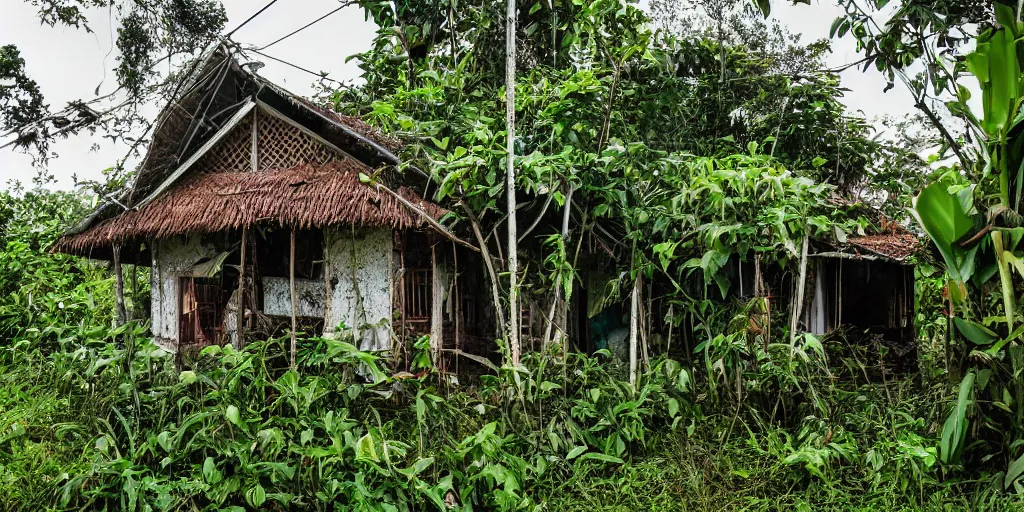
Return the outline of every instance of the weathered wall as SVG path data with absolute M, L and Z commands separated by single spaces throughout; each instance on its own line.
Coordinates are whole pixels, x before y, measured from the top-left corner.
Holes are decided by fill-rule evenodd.
M 290 279 L 279 277 L 264 277 L 262 281 L 264 296 L 264 311 L 265 315 L 291 317 L 291 306 Z M 325 301 L 324 282 L 319 280 L 296 279 L 296 293 L 298 300 L 298 317 L 323 318 L 324 314 Z
M 151 276 L 151 328 L 155 341 L 167 348 L 173 349 L 176 345 L 178 338 L 178 278 L 189 275 L 196 263 L 202 259 L 215 257 L 217 250 L 211 245 L 204 245 L 199 235 L 177 237 L 152 242 L 152 250 L 153 262 Z
M 325 230 L 324 270 L 327 289 L 325 311 L 325 335 L 332 335 L 336 327 L 343 324 L 353 330 L 357 342 L 362 350 L 389 350 L 391 345 L 390 321 L 392 316 L 391 267 L 393 237 L 391 229 L 354 230 L 342 227 Z

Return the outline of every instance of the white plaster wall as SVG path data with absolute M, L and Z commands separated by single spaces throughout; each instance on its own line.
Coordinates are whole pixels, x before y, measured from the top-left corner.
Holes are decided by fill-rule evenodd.
M 262 281 L 264 296 L 264 314 L 274 316 L 291 316 L 291 306 L 290 279 L 279 277 L 264 277 Z M 296 279 L 296 293 L 298 300 L 298 317 L 324 318 L 324 283 L 320 280 Z
M 352 330 L 360 349 L 370 351 L 390 350 L 390 323 L 392 315 L 391 264 L 393 237 L 391 229 L 377 229 L 353 230 L 347 227 L 325 229 L 325 280 L 327 284 L 327 303 L 325 309 L 325 336 L 333 335 L 336 327 L 343 323 Z
M 217 253 L 215 248 L 209 245 L 203 245 L 199 234 L 190 236 L 180 236 L 152 242 L 152 249 L 153 262 L 151 275 L 152 315 L 151 329 L 155 340 L 166 348 L 172 348 L 176 345 L 178 338 L 178 279 L 183 276 L 188 276 L 197 262 L 205 258 L 213 258 Z

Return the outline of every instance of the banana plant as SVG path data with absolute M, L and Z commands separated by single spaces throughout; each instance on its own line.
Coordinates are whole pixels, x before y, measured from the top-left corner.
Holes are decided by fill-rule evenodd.
M 1000 332 L 968 318 L 957 318 L 952 322 L 967 341 L 988 350 L 972 350 L 972 360 L 989 362 L 999 358 L 1011 364 L 1010 373 L 1001 377 L 997 386 L 987 385 L 1001 404 L 1016 404 L 1017 411 L 1010 411 L 1015 426 L 1021 426 L 1021 400 L 1024 389 L 1015 381 L 1021 370 L 1020 348 L 1013 343 L 1024 331 L 1014 325 L 1017 319 L 1015 272 L 1024 277 L 1024 261 L 1016 249 L 1024 231 L 1020 210 L 1024 184 L 1024 84 L 1018 47 L 1024 39 L 1024 27 L 1013 8 L 996 2 L 994 6 L 998 25 L 978 36 L 975 50 L 967 56 L 959 70 L 969 72 L 977 79 L 982 95 L 982 110 L 980 118 L 966 105 L 971 93 L 962 84 L 958 88 L 958 100 L 947 104 L 951 111 L 966 121 L 974 139 L 978 141 L 976 169 L 967 169 L 969 177 L 980 169 L 977 186 L 959 187 L 949 181 L 939 181 L 922 190 L 912 205 L 914 216 L 937 247 L 946 265 L 950 299 L 958 310 L 991 323 L 996 317 L 984 314 L 983 304 L 967 305 L 967 285 L 972 282 L 979 288 L 998 273 L 1002 312 L 998 319 L 1007 326 Z M 996 371 L 971 369 L 961 382 L 957 402 L 943 427 L 940 454 L 944 463 L 958 462 L 966 442 L 967 412 L 973 393 L 984 391 L 986 384 L 976 385 L 975 375 Z M 998 198 L 983 215 L 973 203 L 975 196 L 980 200 L 989 197 Z

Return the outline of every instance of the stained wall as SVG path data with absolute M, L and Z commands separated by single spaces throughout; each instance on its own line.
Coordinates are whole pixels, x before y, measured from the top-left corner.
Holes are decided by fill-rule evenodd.
M 218 254 L 216 248 L 209 244 L 204 244 L 200 235 L 186 235 L 152 242 L 152 254 L 153 260 L 151 276 L 151 328 L 155 341 L 165 348 L 174 349 L 178 338 L 179 295 L 179 278 L 189 276 L 196 263 L 204 259 L 212 258 Z
M 370 351 L 381 351 L 390 349 L 391 344 L 392 292 L 391 284 L 393 235 L 390 229 L 354 229 L 344 228 L 330 228 L 325 231 L 324 272 L 327 299 L 324 310 L 325 326 L 325 335 L 334 335 L 341 324 L 352 329 L 360 349 Z

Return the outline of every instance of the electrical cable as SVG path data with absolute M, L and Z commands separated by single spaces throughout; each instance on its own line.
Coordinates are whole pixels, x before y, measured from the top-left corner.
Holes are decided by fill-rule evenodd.
M 349 86 L 346 83 L 329 77 L 325 74 L 320 72 L 316 72 L 292 63 L 279 58 L 274 57 L 264 53 L 254 48 L 249 48 L 242 51 L 250 51 L 264 57 L 316 76 L 321 79 L 336 83 L 343 86 Z
M 268 48 L 304 30 L 352 4 L 352 2 L 345 2 L 340 6 L 317 19 L 298 29 L 270 43 L 257 49 L 263 50 Z
M 254 19 L 261 14 L 271 6 L 278 1 L 276 0 L 271 0 L 270 2 L 231 31 L 227 33 L 225 37 L 229 37 Z

